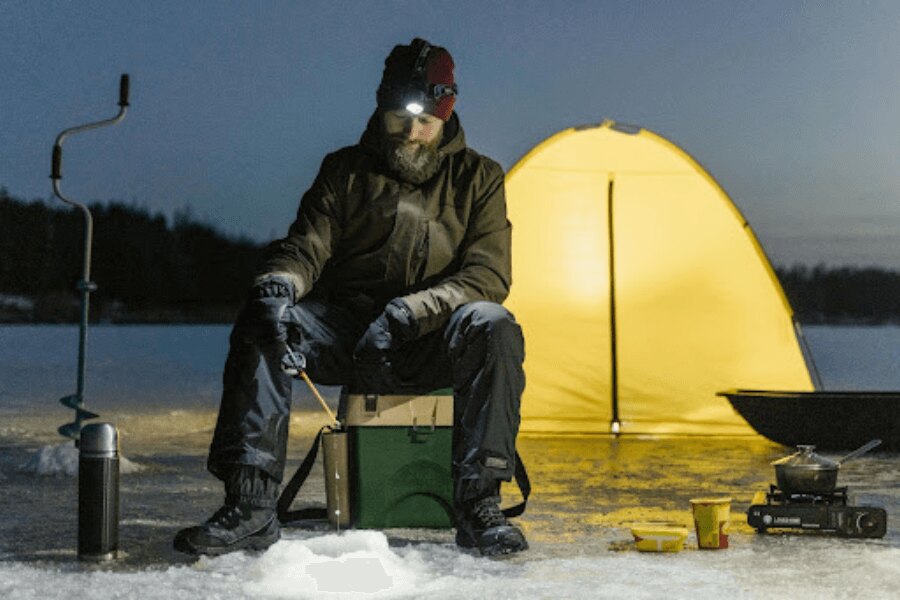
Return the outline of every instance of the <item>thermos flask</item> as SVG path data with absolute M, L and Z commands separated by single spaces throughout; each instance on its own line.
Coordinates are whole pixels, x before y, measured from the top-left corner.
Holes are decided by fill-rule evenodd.
M 84 426 L 81 431 L 79 444 L 78 511 L 78 554 L 80 559 L 95 560 L 107 560 L 116 558 L 118 553 L 119 500 L 119 465 L 118 432 L 111 423 L 97 423 Z

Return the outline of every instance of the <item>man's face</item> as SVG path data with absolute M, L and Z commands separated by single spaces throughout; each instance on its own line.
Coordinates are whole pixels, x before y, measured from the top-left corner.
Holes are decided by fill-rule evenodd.
M 415 115 L 405 110 L 383 111 L 383 126 L 382 147 L 383 155 L 389 167 L 407 181 L 420 184 L 433 176 L 441 163 L 441 156 L 438 150 L 442 137 L 444 121 L 434 116 L 426 113 Z
M 410 145 L 412 149 L 420 145 L 435 147 L 440 140 L 443 128 L 443 121 L 439 118 L 426 113 L 415 115 L 405 110 L 388 111 L 384 112 L 384 124 L 385 132 L 392 141 Z

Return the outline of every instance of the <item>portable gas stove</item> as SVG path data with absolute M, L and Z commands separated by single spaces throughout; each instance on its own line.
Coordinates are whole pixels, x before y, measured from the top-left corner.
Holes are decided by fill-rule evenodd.
M 883 508 L 870 506 L 849 506 L 847 487 L 836 488 L 831 494 L 786 494 L 775 485 L 770 485 L 769 492 L 757 492 L 747 512 L 747 523 L 762 533 L 769 529 L 791 529 L 814 530 L 846 537 L 859 538 L 881 538 L 886 534 L 887 518 L 886 512 Z

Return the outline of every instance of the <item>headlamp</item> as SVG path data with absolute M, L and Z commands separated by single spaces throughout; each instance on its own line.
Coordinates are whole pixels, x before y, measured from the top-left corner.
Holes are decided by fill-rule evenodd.
M 428 104 L 426 95 L 421 86 L 409 86 L 403 93 L 401 105 L 410 113 L 414 115 L 420 115 L 425 109 Z
M 425 85 L 424 82 L 414 82 L 415 87 L 407 87 L 403 95 L 403 100 L 401 104 L 406 110 L 412 114 L 417 115 L 436 105 L 442 97 L 456 95 L 456 85 L 438 84 L 430 85 Z

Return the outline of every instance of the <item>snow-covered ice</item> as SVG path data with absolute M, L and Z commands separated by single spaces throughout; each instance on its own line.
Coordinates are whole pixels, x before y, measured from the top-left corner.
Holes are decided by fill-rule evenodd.
M 0 561 L 0 597 L 15 599 L 119 598 L 124 599 L 275 598 L 553 598 L 712 598 L 894 598 L 900 570 L 900 549 L 850 541 L 838 548 L 821 540 L 777 540 L 762 547 L 750 540 L 725 552 L 683 552 L 679 554 L 642 554 L 624 551 L 585 555 L 573 547 L 569 557 L 531 557 L 502 561 L 486 560 L 458 552 L 448 544 L 423 544 L 392 547 L 383 532 L 351 531 L 340 535 L 330 534 L 304 539 L 290 536 L 259 555 L 240 553 L 198 560 L 193 564 L 123 572 L 65 562 L 65 556 L 46 557 L 43 565 Z
M 228 327 L 93 327 L 88 344 L 87 405 L 119 427 L 123 456 L 139 467 L 122 475 L 120 535 L 124 558 L 107 564 L 82 563 L 76 559 L 77 489 L 72 474 L 77 455 L 55 432 L 72 414 L 55 400 L 73 389 L 77 327 L 69 326 L 0 327 L 0 573 L 0 599 L 141 598 L 521 598 L 895 598 L 900 577 L 900 455 L 876 453 L 841 466 L 840 482 L 850 486 L 857 502 L 884 506 L 888 513 L 888 534 L 878 540 L 850 540 L 818 535 L 759 535 L 747 526 L 743 515 L 753 494 L 775 478 L 769 462 L 787 450 L 760 438 L 521 438 L 520 450 L 530 469 L 534 490 L 527 513 L 519 519 L 532 546 L 527 553 L 501 560 L 484 559 L 456 550 L 451 531 L 403 530 L 333 532 L 290 529 L 268 551 L 195 559 L 180 555 L 170 548 L 174 532 L 211 514 L 221 501 L 220 484 L 204 472 L 205 455 L 212 431 Z M 900 328 L 806 327 L 806 333 L 827 386 L 833 389 L 900 389 Z M 692 534 L 685 551 L 677 554 L 636 553 L 627 527 L 636 521 L 657 520 L 690 524 L 689 499 L 699 493 L 733 495 L 731 547 L 725 551 L 698 551 Z M 290 443 L 290 470 L 295 467 L 324 418 L 299 387 Z M 321 471 L 314 470 L 299 503 L 325 500 Z

